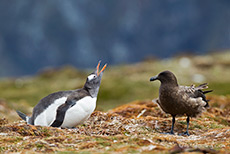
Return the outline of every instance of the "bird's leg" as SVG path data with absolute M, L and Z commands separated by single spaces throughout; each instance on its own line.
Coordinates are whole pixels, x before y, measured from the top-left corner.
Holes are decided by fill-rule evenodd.
M 169 134 L 175 135 L 174 134 L 174 130 L 173 132 L 174 128 L 175 120 L 175 116 L 172 116 L 172 123 L 171 130 Z
M 188 132 L 189 125 L 190 117 L 188 115 L 186 121 L 187 121 L 187 125 L 186 132 L 184 132 L 184 136 L 185 135 L 189 136 L 190 134 Z

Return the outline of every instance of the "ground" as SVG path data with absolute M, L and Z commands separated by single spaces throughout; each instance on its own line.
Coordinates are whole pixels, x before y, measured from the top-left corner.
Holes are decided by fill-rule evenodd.
M 180 56 L 170 59 L 161 60 L 153 59 L 147 59 L 143 62 L 129 65 L 113 66 L 108 65 L 103 75 L 102 81 L 98 97 L 96 110 L 84 124 L 78 126 L 74 129 L 66 129 L 35 126 L 28 125 L 17 116 L 15 110 L 20 110 L 31 116 L 33 108 L 40 99 L 53 92 L 64 90 L 69 90 L 82 87 L 85 81 L 87 76 L 92 70 L 85 71 L 76 69 L 69 66 L 57 69 L 50 69 L 44 70 L 33 76 L 27 77 L 0 79 L 0 152 L 3 153 L 49 153 L 145 153 L 230 153 L 230 69 L 230 51 L 220 53 L 215 53 L 204 56 L 194 56 L 190 55 Z M 207 95 L 210 102 L 210 108 L 202 114 L 196 118 L 191 118 L 189 130 L 190 136 L 180 136 L 186 129 L 186 117 L 176 117 L 175 130 L 175 135 L 162 134 L 165 132 L 169 132 L 171 127 L 171 116 L 163 112 L 152 100 L 158 97 L 159 82 L 149 82 L 150 77 L 155 75 L 164 70 L 169 70 L 175 73 L 180 84 L 185 85 L 200 84 L 208 81 L 210 89 L 215 90 Z
M 211 106 L 215 104 L 216 107 L 211 107 L 197 118 L 192 118 L 189 130 L 191 136 L 180 136 L 180 133 L 184 132 L 186 128 L 186 117 L 180 117 L 176 118 L 175 131 L 176 135 L 162 134 L 165 132 L 169 132 L 171 125 L 171 117 L 160 110 L 159 107 L 150 100 L 132 102 L 113 109 L 107 112 L 95 111 L 87 121 L 82 125 L 78 126 L 74 129 L 66 129 L 28 125 L 23 121 L 8 122 L 6 118 L 0 119 L 0 152 L 23 152 L 30 153 L 49 152 L 66 153 L 66 152 L 85 153 L 144 153 L 148 152 L 173 153 L 181 152 L 186 153 L 192 152 L 201 153 L 223 153 L 230 152 L 230 99 L 226 97 L 217 97 L 212 96 L 210 104 Z M 218 104 L 220 100 L 227 103 L 226 104 L 222 103 Z

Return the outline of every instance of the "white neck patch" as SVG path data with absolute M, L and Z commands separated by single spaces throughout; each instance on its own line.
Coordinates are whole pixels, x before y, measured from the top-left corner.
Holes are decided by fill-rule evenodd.
M 89 81 L 97 77 L 96 76 L 95 74 L 92 74 L 88 76 L 88 79 Z

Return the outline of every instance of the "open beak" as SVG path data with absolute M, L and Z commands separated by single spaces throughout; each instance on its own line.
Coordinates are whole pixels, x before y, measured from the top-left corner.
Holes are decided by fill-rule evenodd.
M 153 81 L 157 80 L 158 79 L 158 75 L 155 76 L 150 78 L 150 82 Z
M 101 72 L 103 72 L 105 69 L 107 65 L 107 64 L 104 65 L 100 72 L 99 73 L 99 69 L 101 61 L 99 61 L 97 67 L 97 76 L 99 76 Z

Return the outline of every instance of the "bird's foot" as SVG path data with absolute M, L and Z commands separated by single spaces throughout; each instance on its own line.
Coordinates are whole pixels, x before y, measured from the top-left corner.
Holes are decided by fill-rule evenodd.
M 188 131 L 185 132 L 180 134 L 180 136 L 186 135 L 189 136 L 191 135 L 189 134 Z

